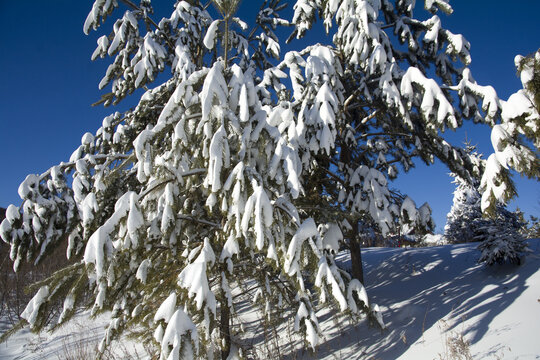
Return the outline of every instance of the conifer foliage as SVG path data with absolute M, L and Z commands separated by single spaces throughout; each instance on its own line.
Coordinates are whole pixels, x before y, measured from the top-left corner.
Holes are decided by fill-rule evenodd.
M 476 237 L 478 234 L 478 228 L 483 222 L 481 207 L 481 195 L 476 187 L 455 176 L 454 182 L 457 186 L 454 194 L 452 207 L 447 216 L 447 222 L 444 229 L 445 231 L 444 236 L 449 243 L 460 243 L 477 241 Z M 475 183 L 478 185 L 478 181 Z
M 478 247 L 481 253 L 478 263 L 484 263 L 489 266 L 498 263 L 511 263 L 519 265 L 523 256 L 528 249 L 520 232 L 524 224 L 520 222 L 516 214 L 502 208 L 497 209 L 496 217 L 482 221 L 477 228 L 478 233 L 474 239 L 481 242 Z
M 430 164 L 436 156 L 464 180 L 480 176 L 483 164 L 443 139 L 442 131 L 459 127 L 467 118 L 493 125 L 500 118 L 501 104 L 493 88 L 477 85 L 469 70 L 469 44 L 464 37 L 443 28 L 437 11 L 452 12 L 447 0 L 425 0 L 425 8 L 433 15 L 424 21 L 413 18 L 414 0 L 297 0 L 291 20 L 280 17 L 286 6 L 278 0 L 264 1 L 253 25 L 235 16 L 239 0 L 214 0 L 211 8 L 196 0 L 171 1 L 171 14 L 156 23 L 150 1 L 96 0 L 85 22 L 84 32 L 99 28 L 109 16 L 119 14 L 110 33 L 99 38 L 92 59 L 109 56 L 112 60 L 99 86 L 109 90 L 99 101 L 105 105 L 118 103 L 139 88 L 145 91 L 134 109 L 106 117 L 95 134 L 86 133 L 71 158 L 40 175 L 29 175 L 19 188 L 22 206 L 10 205 L 0 229 L 3 240 L 10 243 L 16 271 L 22 261 L 38 262 L 62 242 L 68 242 L 67 255 L 73 264 L 44 281 L 22 315 L 35 331 L 45 326 L 48 304 L 63 300 L 64 309 L 57 323 L 68 321 L 78 307 L 90 307 L 94 313 L 111 310 L 111 319 L 101 349 L 124 331 L 136 329 L 144 341 L 154 344 L 163 359 L 228 357 L 237 351 L 230 324 L 238 321 L 236 288 L 249 286 L 267 318 L 277 317 L 281 310 L 294 312 L 294 330 L 304 334 L 307 346 L 315 350 L 321 339 L 315 307 L 333 302 L 342 313 L 364 314 L 384 328 L 378 305 L 370 303 L 362 283 L 339 267 L 334 257 L 345 241 L 356 243 L 359 223 L 370 224 L 385 236 L 404 224 L 417 228 L 431 226 L 429 205 L 418 209 L 410 197 L 397 201 L 388 188 L 388 180 L 411 168 L 416 156 Z M 316 24 L 317 18 L 333 36 L 332 45 L 317 44 L 284 53 L 277 26 L 292 27 L 291 39 L 304 37 Z M 427 67 L 435 69 L 435 77 L 428 76 Z
M 519 55 L 515 56 L 515 63 L 523 88 L 510 96 L 508 100 L 502 103 L 501 122 L 493 127 L 491 137 L 494 153 L 489 156 L 481 182 L 482 200 L 482 209 L 492 213 L 496 206 L 496 199 L 507 201 L 516 191 L 508 180 L 509 170 L 513 169 L 532 178 L 538 179 L 540 164 L 538 156 L 538 150 L 540 146 L 540 50 L 526 57 Z
M 447 216 L 447 222 L 444 236 L 449 243 L 480 242 L 478 249 L 482 252 L 478 261 L 487 265 L 492 265 L 496 263 L 510 263 L 519 264 L 521 257 L 527 249 L 521 233 L 525 224 L 519 220 L 518 214 L 508 211 L 502 204 L 496 205 L 495 216 L 485 217 L 481 210 L 481 195 L 478 190 L 479 184 L 478 180 L 471 184 L 456 176 L 454 181 L 457 185 L 454 195 L 453 205 Z

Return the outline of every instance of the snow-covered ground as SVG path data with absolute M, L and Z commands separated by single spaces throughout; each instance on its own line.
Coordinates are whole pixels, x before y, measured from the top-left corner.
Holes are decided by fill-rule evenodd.
M 93 320 L 89 320 L 89 312 L 83 312 L 75 316 L 73 320 L 53 333 L 44 332 L 40 334 L 33 334 L 27 329 L 23 329 L 11 337 L 4 343 L 0 344 L 0 359 L 13 360 L 74 360 L 91 359 L 95 356 L 97 347 L 101 340 L 104 333 L 104 328 L 107 324 L 107 316 L 101 316 Z M 114 343 L 110 350 L 105 358 L 126 359 L 143 359 L 146 353 L 142 345 L 132 340 L 125 340 L 120 343 Z M 2 321 L 0 327 L 5 329 L 7 325 Z
M 345 332 L 349 339 L 342 343 L 344 348 L 350 348 L 352 357 L 375 359 L 430 359 L 449 358 L 451 350 L 449 343 L 455 343 L 462 336 L 470 345 L 470 353 L 474 359 L 540 359 L 540 244 L 539 239 L 528 242 L 532 252 L 527 255 L 521 267 L 495 266 L 489 269 L 475 263 L 480 255 L 476 248 L 477 244 L 449 245 L 417 249 L 365 249 L 368 292 L 372 300 L 383 307 L 388 330 L 382 333 L 358 327 Z
M 262 340 L 276 335 L 279 339 L 280 355 L 287 358 L 352 359 L 451 359 L 452 350 L 463 354 L 453 359 L 466 359 L 465 354 L 475 359 L 540 359 L 540 239 L 528 241 L 531 251 L 520 266 L 497 266 L 486 268 L 476 263 L 480 253 L 476 250 L 477 244 L 448 245 L 424 248 L 376 248 L 364 249 L 363 257 L 366 269 L 366 282 L 371 301 L 377 303 L 383 311 L 387 329 L 383 331 L 368 327 L 365 322 L 355 323 L 345 316 L 330 317 L 327 310 L 318 313 L 325 340 L 315 355 L 299 349 L 299 343 L 294 346 L 286 345 L 294 336 L 282 328 L 275 332 L 269 331 L 269 336 L 261 335 L 263 327 L 255 322 L 246 327 L 247 333 L 257 334 L 251 341 L 244 339 L 244 343 L 252 346 L 247 356 L 257 358 L 269 357 L 276 358 L 275 343 Z M 103 330 L 104 318 L 91 323 L 82 313 L 74 322 L 54 334 L 34 335 L 23 329 L 0 346 L 0 359 L 64 359 L 66 351 L 83 344 L 96 345 Z M 128 358 L 136 343 L 125 342 L 116 345 L 116 358 Z M 138 345 L 135 358 L 143 358 L 143 348 Z M 340 261 L 348 261 L 347 255 L 342 255 Z M 239 314 L 254 315 L 238 309 Z

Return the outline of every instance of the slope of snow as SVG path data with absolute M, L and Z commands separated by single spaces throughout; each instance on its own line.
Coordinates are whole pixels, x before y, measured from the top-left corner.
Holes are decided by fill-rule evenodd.
M 540 343 L 537 339 L 540 331 L 540 242 L 537 238 L 528 242 L 531 250 L 519 267 L 505 266 L 494 266 L 490 269 L 476 263 L 480 254 L 476 249 L 477 243 L 410 249 L 395 248 L 391 249 L 372 248 L 363 250 L 367 273 L 366 280 L 368 293 L 372 301 L 382 306 L 388 330 L 381 333 L 362 325 L 342 325 L 343 329 L 335 331 L 343 336 L 329 338 L 329 351 L 321 351 L 318 357 L 331 359 L 334 353 L 341 349 L 342 358 L 395 359 L 437 359 L 447 356 L 451 350 L 448 344 L 461 338 L 470 343 L 469 350 L 474 359 L 533 359 L 540 359 Z
M 301 339 L 284 327 L 268 328 L 259 321 L 250 321 L 245 327 L 245 333 L 239 336 L 249 358 L 268 358 L 335 359 L 447 359 L 452 349 L 468 342 L 464 349 L 475 359 L 540 359 L 540 268 L 540 239 L 529 240 L 530 251 L 518 267 L 506 266 L 485 267 L 476 263 L 480 255 L 476 249 L 477 243 L 419 248 L 371 248 L 363 250 L 366 283 L 370 302 L 380 305 L 387 329 L 383 331 L 368 326 L 365 320 L 356 323 L 346 316 L 330 317 L 329 310 L 321 310 L 317 313 L 322 330 L 321 343 L 315 354 L 303 349 Z M 23 329 L 0 346 L 0 358 L 8 360 L 38 359 L 58 359 L 58 352 L 83 340 L 96 344 L 103 332 L 103 321 L 87 322 L 83 313 L 76 322 L 53 334 L 34 335 Z M 246 297 L 245 303 L 235 310 L 246 320 L 255 320 L 263 314 L 249 309 L 252 298 Z M 348 254 L 341 254 L 338 261 L 346 263 L 350 260 Z M 123 349 L 133 349 L 133 341 L 120 344 Z M 137 352 L 141 359 L 144 351 L 139 348 Z M 126 358 L 120 353 L 118 358 Z
M 97 353 L 97 348 L 103 337 L 105 328 L 108 323 L 107 315 L 101 315 L 90 321 L 90 311 L 76 314 L 70 322 L 53 333 L 44 332 L 40 334 L 34 334 L 27 328 L 21 330 L 11 337 L 4 343 L 0 343 L 0 360 L 43 360 L 86 359 L 93 359 Z M 124 340 L 120 343 L 115 341 L 110 350 L 106 354 L 105 359 L 147 359 L 146 352 L 142 345 L 132 340 Z M 2 320 L 0 324 L 0 332 L 6 329 L 10 326 Z

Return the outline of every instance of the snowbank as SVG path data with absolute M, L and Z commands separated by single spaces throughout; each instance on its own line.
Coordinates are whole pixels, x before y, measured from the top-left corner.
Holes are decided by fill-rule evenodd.
M 425 248 L 371 248 L 363 250 L 367 288 L 370 300 L 380 305 L 387 328 L 382 332 L 366 325 L 364 320 L 356 324 L 344 315 L 338 321 L 332 320 L 327 313 L 319 311 L 318 315 L 323 333 L 315 358 L 322 359 L 433 359 L 446 358 L 453 347 L 471 355 L 475 359 L 537 359 L 540 352 L 540 343 L 537 339 L 540 329 L 540 239 L 529 240 L 530 251 L 520 266 L 496 266 L 489 268 L 476 264 L 480 254 L 476 249 L 477 243 L 437 246 Z M 0 358 L 8 360 L 57 359 L 60 352 L 79 343 L 96 344 L 103 332 L 103 319 L 92 322 L 87 321 L 87 314 L 81 314 L 74 323 L 54 334 L 34 335 L 23 329 L 0 346 Z M 274 332 L 265 330 L 260 322 L 254 321 L 246 328 L 241 340 L 248 356 L 275 358 L 276 344 L 271 337 L 278 335 L 280 355 L 287 358 L 313 359 L 314 355 L 303 349 L 301 339 L 280 327 Z M 136 351 L 140 357 L 145 352 L 139 347 L 137 351 L 133 342 L 122 342 L 119 358 L 126 355 L 123 351 Z M 249 312 L 242 306 L 237 309 L 240 316 L 248 318 L 261 317 L 258 311 Z M 341 254 L 338 261 L 346 264 L 349 260 L 349 254 Z

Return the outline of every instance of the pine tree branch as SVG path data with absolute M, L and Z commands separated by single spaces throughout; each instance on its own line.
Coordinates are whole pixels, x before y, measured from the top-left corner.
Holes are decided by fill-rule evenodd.
M 408 137 L 412 137 L 412 135 L 411 134 L 403 133 L 397 133 L 383 132 L 379 132 L 377 133 L 367 133 L 361 134 L 357 137 L 360 138 L 365 138 L 369 136 L 397 136 Z
M 385 25 L 380 26 L 380 29 L 384 29 L 382 30 L 389 28 L 395 27 L 396 23 L 397 22 L 392 22 L 394 23 L 390 23 Z
M 207 172 L 207 169 L 203 168 L 197 168 L 195 169 L 189 170 L 181 174 L 178 174 L 177 177 L 168 179 L 160 182 L 156 181 L 150 184 L 150 187 L 140 194 L 140 198 L 144 198 L 145 197 L 150 193 L 159 188 L 164 186 L 169 183 L 180 177 L 185 177 L 193 175 L 203 174 Z
M 128 0 L 119 0 L 123 3 L 134 10 L 138 11 L 142 11 L 141 10 L 136 4 L 135 5 L 132 1 Z M 146 20 L 147 18 L 149 22 L 157 28 L 159 28 L 158 24 L 156 24 L 154 20 L 147 16 L 146 15 Z
M 142 11 L 138 6 L 131 1 L 129 0 L 119 0 L 127 6 L 134 10 L 138 11 Z M 159 29 L 159 25 L 151 18 L 145 13 L 145 19 L 149 21 L 156 29 Z M 171 49 L 175 49 L 175 46 L 173 42 L 167 37 L 169 36 L 165 36 L 165 40 L 167 43 L 171 48 Z M 148 27 L 147 30 L 149 30 Z
M 291 214 L 289 210 L 285 208 L 282 204 L 278 203 L 274 203 L 273 205 L 283 211 L 294 221 L 297 226 L 300 226 L 299 220 Z
M 111 172 L 109 176 L 110 178 L 114 178 L 114 176 L 124 168 L 131 162 L 135 159 L 135 154 L 133 153 L 128 156 L 124 157 L 125 160 L 116 168 Z
M 374 112 L 367 116 L 363 118 L 355 128 L 355 131 L 358 131 L 360 127 L 360 126 L 364 125 L 370 120 L 378 114 L 378 110 L 375 110 Z
M 218 229 L 222 229 L 221 225 L 207 220 L 201 219 L 196 218 L 192 216 L 182 214 L 178 214 L 177 217 L 180 219 L 184 220 L 188 220 L 211 226 L 216 228 Z
M 344 180 L 343 180 L 340 178 L 335 174 L 329 170 L 325 168 L 324 167 L 324 171 L 332 178 L 343 185 L 343 186 L 347 187 L 347 185 Z
M 355 98 L 360 92 L 360 89 L 357 89 L 346 99 L 343 105 L 343 112 L 347 113 L 348 111 L 348 109 L 347 109 L 349 105 Z
M 116 160 L 123 159 L 129 159 L 132 155 L 120 154 L 109 154 L 93 155 L 89 154 L 93 160 L 106 160 L 106 164 Z M 72 161 L 70 162 L 63 162 L 58 165 L 63 171 L 65 171 L 75 166 L 77 161 Z M 40 182 L 50 176 L 52 169 L 56 166 L 53 166 L 39 176 L 39 180 Z

